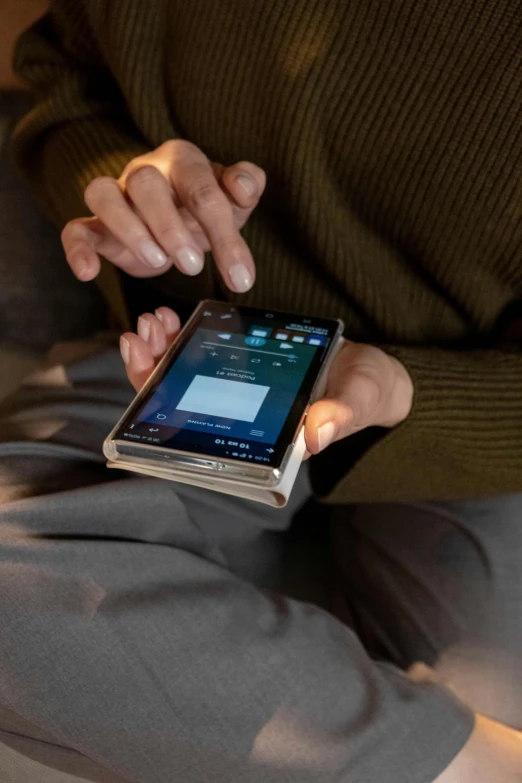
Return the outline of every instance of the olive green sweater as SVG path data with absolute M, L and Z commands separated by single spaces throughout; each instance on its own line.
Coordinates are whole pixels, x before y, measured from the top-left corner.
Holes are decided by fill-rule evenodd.
M 16 71 L 37 93 L 37 105 L 16 130 L 15 151 L 18 161 L 59 226 L 86 212 L 81 192 L 93 177 L 103 174 L 118 176 L 128 160 L 176 136 L 191 140 L 213 160 L 228 164 L 246 158 L 265 168 L 268 178 L 267 194 L 243 232 L 257 263 L 258 280 L 243 303 L 344 318 L 348 337 L 379 344 L 403 361 L 415 383 L 414 407 L 409 420 L 390 433 L 370 431 L 336 445 L 314 461 L 313 474 L 317 492 L 332 501 L 443 499 L 522 491 L 522 352 L 502 335 L 502 320 L 522 294 L 522 71 L 521 66 L 522 10 L 519 0 L 425 0 L 110 0 L 55 0 L 53 11 L 20 39 L 16 54 Z M 174 298 L 195 301 L 207 296 L 227 296 L 210 261 L 199 278 L 184 278 L 175 270 L 147 285 L 156 286 L 158 304 Z M 115 309 L 122 305 L 116 274 L 106 267 L 104 283 Z

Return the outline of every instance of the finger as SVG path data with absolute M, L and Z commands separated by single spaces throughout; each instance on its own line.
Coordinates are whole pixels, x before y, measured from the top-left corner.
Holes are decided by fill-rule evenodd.
M 128 377 L 135 390 L 139 391 L 148 379 L 155 366 L 155 362 L 149 345 L 137 335 L 129 332 L 123 335 L 120 339 L 120 351 L 125 364 Z
M 61 233 L 61 239 L 67 261 L 75 276 L 82 281 L 90 281 L 98 275 L 101 265 L 96 248 L 99 241 L 99 237 L 93 228 L 97 218 L 82 218 L 68 222 Z
M 211 163 L 214 174 L 231 205 L 235 224 L 240 230 L 246 222 L 258 204 L 266 185 L 266 176 L 263 170 L 251 163 L 243 162 L 227 168 L 217 163 Z M 204 252 L 210 250 L 209 242 L 200 225 L 184 206 L 180 206 L 178 212 L 196 244 Z M 241 181 L 246 177 L 248 185 Z
M 265 189 L 266 183 L 266 176 L 263 170 L 252 163 L 248 162 L 240 162 L 225 169 L 222 174 L 220 180 L 226 191 L 230 196 L 233 202 L 245 215 L 250 214 L 257 205 Z
M 135 277 L 150 277 L 158 274 L 157 270 L 145 266 L 133 256 L 131 252 L 116 238 L 112 234 L 98 217 L 76 219 L 67 224 L 62 233 L 62 241 L 68 262 L 76 276 L 83 281 L 92 280 L 97 276 L 101 268 L 100 255 Z
M 204 257 L 174 204 L 171 187 L 163 175 L 155 166 L 147 165 L 133 170 L 126 179 L 126 191 L 158 244 L 168 257 L 172 259 L 179 270 L 185 274 L 196 275 L 202 271 L 204 264 Z
M 156 316 L 149 313 L 146 313 L 139 317 L 137 331 L 140 338 L 148 344 L 153 357 L 156 362 L 163 356 L 166 351 L 168 346 L 165 329 L 162 323 Z
M 232 290 L 239 293 L 247 292 L 253 285 L 255 278 L 255 266 L 249 249 L 236 226 L 231 205 L 216 179 L 209 163 L 197 150 L 198 156 L 193 152 L 185 153 L 184 157 L 175 161 L 173 168 L 173 184 L 182 202 L 191 215 L 200 225 L 208 239 L 217 265 L 227 286 Z
M 344 438 L 364 428 L 378 424 L 377 416 L 381 394 L 378 378 L 371 364 L 349 365 L 361 347 L 347 344 L 333 363 L 328 379 L 326 397 L 313 404 L 308 414 L 305 426 L 305 438 L 309 451 L 314 454 L 323 450 L 334 441 Z
M 85 192 L 85 202 L 94 214 L 100 219 L 110 232 L 130 253 L 136 260 L 149 274 L 151 270 L 164 272 L 168 267 L 168 260 L 165 253 L 156 242 L 143 222 L 133 210 L 127 201 L 117 181 L 108 177 L 99 177 L 90 183 Z
M 161 307 L 155 310 L 156 317 L 160 320 L 164 327 L 168 344 L 171 344 L 178 334 L 180 330 L 180 320 L 178 316 L 174 311 L 167 307 Z
M 318 454 L 335 441 L 352 433 L 353 432 L 354 412 L 351 406 L 344 401 L 325 399 L 314 403 L 308 413 L 305 425 L 305 439 L 308 451 L 312 454 Z

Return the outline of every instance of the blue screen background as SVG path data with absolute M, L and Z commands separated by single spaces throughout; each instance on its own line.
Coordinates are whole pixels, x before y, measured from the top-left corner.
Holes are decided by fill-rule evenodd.
M 258 348 L 247 345 L 248 335 L 233 333 L 228 339 L 223 339 L 218 331 L 200 328 L 196 331 L 159 386 L 139 415 L 138 421 L 164 425 L 170 427 L 252 440 L 252 430 L 263 433 L 254 440 L 273 445 L 279 436 L 309 367 L 318 348 L 312 345 L 292 343 L 290 348 L 283 350 L 281 341 L 266 339 Z M 194 380 L 195 376 L 232 381 L 244 384 L 270 387 L 253 422 L 194 411 L 177 410 L 177 407 Z M 240 388 L 235 386 L 233 404 L 241 408 Z M 158 413 L 162 418 L 158 422 Z

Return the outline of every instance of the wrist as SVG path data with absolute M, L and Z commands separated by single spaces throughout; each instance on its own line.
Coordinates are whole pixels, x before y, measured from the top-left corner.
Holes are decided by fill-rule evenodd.
M 406 420 L 410 414 L 413 406 L 414 390 L 413 382 L 409 373 L 402 363 L 394 357 L 388 355 L 387 357 L 391 365 L 393 378 L 388 409 L 389 414 L 386 422 L 383 426 L 394 428 Z

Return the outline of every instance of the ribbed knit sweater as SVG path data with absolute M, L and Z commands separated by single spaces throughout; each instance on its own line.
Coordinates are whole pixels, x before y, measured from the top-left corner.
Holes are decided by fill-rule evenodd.
M 257 283 L 242 303 L 344 318 L 347 337 L 383 346 L 405 364 L 415 383 L 414 407 L 408 421 L 391 432 L 366 432 L 335 446 L 314 461 L 313 474 L 317 493 L 335 502 L 462 498 L 522 491 L 522 351 L 504 338 L 499 325 L 522 294 L 522 7 L 519 0 L 364 0 L 55 0 L 53 12 L 24 35 L 17 46 L 16 70 L 35 90 L 38 104 L 17 129 L 14 148 L 18 161 L 59 226 L 87 212 L 81 195 L 89 180 L 101 174 L 118 176 L 128 160 L 176 136 L 193 141 L 214 161 L 229 164 L 246 158 L 267 170 L 267 194 L 243 231 L 257 264 Z M 211 261 L 200 277 L 185 278 L 175 270 L 149 284 L 156 287 L 159 305 L 173 296 L 194 302 L 206 296 L 228 296 Z M 122 304 L 115 273 L 106 268 L 104 282 L 115 308 Z

